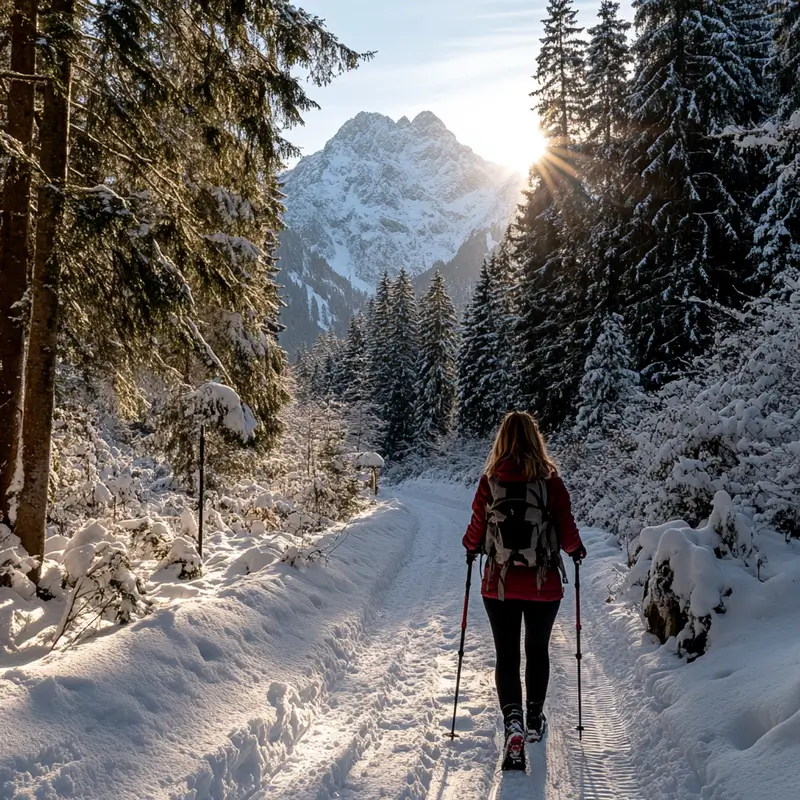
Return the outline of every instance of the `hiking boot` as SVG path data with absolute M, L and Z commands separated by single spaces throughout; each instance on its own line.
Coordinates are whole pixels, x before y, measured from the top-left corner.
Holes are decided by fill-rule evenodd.
M 523 722 L 523 714 L 521 706 L 515 705 L 509 705 L 503 709 L 505 733 L 505 739 L 502 768 L 504 770 L 525 770 L 525 732 Z
M 526 738 L 528 742 L 537 742 L 541 741 L 546 730 L 546 718 L 542 710 L 542 703 L 527 703 L 526 716 Z

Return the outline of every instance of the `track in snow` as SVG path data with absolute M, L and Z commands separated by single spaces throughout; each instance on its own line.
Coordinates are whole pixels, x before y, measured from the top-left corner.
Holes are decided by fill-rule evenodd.
M 547 706 L 550 728 L 544 743 L 528 746 L 529 768 L 525 775 L 499 772 L 500 723 L 493 683 L 493 647 L 477 584 L 474 580 L 457 727 L 460 737 L 453 743 L 444 737 L 450 726 L 465 568 L 460 539 L 469 517 L 470 496 L 449 486 L 440 493 L 417 486 L 400 490 L 398 499 L 416 513 L 420 523 L 408 561 L 397 574 L 347 671 L 318 709 L 314 720 L 289 756 L 256 797 L 301 800 L 400 798 L 535 800 L 688 800 L 697 794 L 676 792 L 674 778 L 648 772 L 652 765 L 638 753 L 625 704 L 645 702 L 629 693 L 623 695 L 588 646 L 583 663 L 585 734 L 581 744 L 574 729 L 577 723 L 572 586 L 568 590 L 553 636 L 551 683 Z M 593 618 L 606 612 L 601 598 L 587 598 L 584 624 L 591 631 Z M 671 758 L 672 768 L 689 770 L 682 758 Z

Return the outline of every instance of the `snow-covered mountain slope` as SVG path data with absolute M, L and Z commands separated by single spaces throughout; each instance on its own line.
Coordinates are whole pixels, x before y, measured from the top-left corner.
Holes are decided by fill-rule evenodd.
M 486 161 L 460 142 L 432 112 L 422 112 L 411 122 L 405 116 L 396 122 L 380 114 L 362 112 L 343 126 L 321 151 L 304 158 L 285 177 L 286 225 L 339 274 L 348 277 L 356 289 L 372 290 L 385 269 L 395 275 L 403 265 L 415 276 L 439 262 L 450 262 L 468 238 L 507 224 L 516 210 L 523 178 L 504 167 Z
M 344 337 L 351 316 L 363 308 L 369 295 L 354 288 L 350 281 L 332 270 L 325 259 L 313 252 L 294 231 L 284 230 L 281 234 L 278 255 L 280 269 L 278 280 L 282 287 L 281 294 L 286 305 L 281 317 L 285 328 L 280 337 L 281 343 L 291 357 L 302 344 L 311 344 L 321 332 L 332 330 L 339 336 Z

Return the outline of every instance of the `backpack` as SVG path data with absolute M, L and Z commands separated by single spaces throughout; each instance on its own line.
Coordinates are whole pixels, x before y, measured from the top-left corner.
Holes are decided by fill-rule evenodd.
M 494 477 L 489 477 L 491 500 L 487 507 L 487 525 L 484 551 L 488 557 L 490 571 L 496 568 L 502 569 L 498 585 L 498 599 L 503 601 L 506 572 L 512 563 L 536 569 L 537 588 L 540 590 L 548 569 L 555 567 L 560 570 L 563 582 L 567 583 L 566 572 L 560 552 L 560 536 L 549 509 L 546 480 L 538 480 L 527 483 L 516 481 L 501 481 Z

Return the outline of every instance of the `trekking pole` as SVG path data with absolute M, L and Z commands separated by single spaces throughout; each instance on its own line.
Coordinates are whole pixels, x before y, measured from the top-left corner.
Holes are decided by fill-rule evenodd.
M 468 559 L 468 564 L 466 586 L 461 627 L 460 648 L 458 654 L 458 663 L 455 693 L 454 709 L 451 732 L 447 736 L 453 740 L 457 735 L 455 732 L 456 718 L 461 676 L 467 620 L 472 571 L 474 559 Z
M 577 653 L 576 651 L 577 669 L 578 707 L 578 724 L 577 729 L 579 733 L 579 740 L 582 740 L 582 734 L 585 728 L 582 724 L 582 701 L 581 668 L 582 655 L 581 648 L 581 631 L 580 594 L 580 561 L 575 562 L 576 622 Z
M 199 495 L 198 502 L 199 508 L 198 531 L 198 554 L 202 559 L 203 549 L 204 516 L 205 460 L 205 431 L 204 424 L 200 424 L 200 431 L 199 458 Z

